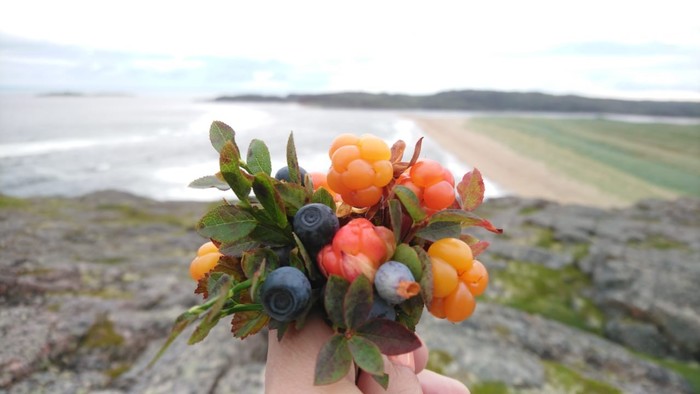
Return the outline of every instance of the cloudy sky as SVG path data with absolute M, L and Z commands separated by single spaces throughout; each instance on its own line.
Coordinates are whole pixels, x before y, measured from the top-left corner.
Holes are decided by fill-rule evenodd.
M 0 0 L 0 92 L 35 92 L 64 90 L 213 95 L 225 93 L 252 93 L 279 94 L 354 90 L 422 94 L 454 89 L 483 89 L 569 93 L 600 97 L 647 99 L 700 100 L 700 7 L 687 0 L 642 1 L 636 0 L 570 2 L 556 1 L 451 1 L 410 2 L 372 1 L 335 2 L 325 1 L 244 2 L 226 1 L 156 1 Z

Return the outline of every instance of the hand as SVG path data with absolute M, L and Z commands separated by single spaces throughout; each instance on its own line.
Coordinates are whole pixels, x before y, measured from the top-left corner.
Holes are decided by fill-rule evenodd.
M 330 385 L 314 386 L 313 381 L 317 354 L 322 346 L 333 334 L 333 330 L 317 317 L 309 320 L 302 331 L 295 331 L 291 326 L 280 343 L 277 339 L 277 330 L 270 330 L 269 336 L 267 362 L 265 374 L 265 385 L 266 393 L 386 393 L 469 394 L 469 390 L 460 382 L 425 369 L 428 357 L 428 351 L 425 344 L 413 352 L 398 356 L 384 357 L 385 372 L 389 374 L 389 387 L 385 391 L 370 375 L 360 371 L 358 377 L 353 367 L 342 380 Z

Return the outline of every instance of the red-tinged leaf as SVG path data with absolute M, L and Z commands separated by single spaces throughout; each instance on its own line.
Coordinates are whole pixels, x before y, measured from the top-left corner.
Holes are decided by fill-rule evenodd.
M 392 164 L 401 161 L 406 147 L 406 143 L 402 140 L 397 140 L 393 145 L 391 148 L 391 154 L 390 161 Z
M 239 312 L 235 313 L 231 323 L 232 326 L 231 331 L 235 337 L 243 339 L 258 332 L 267 325 L 270 319 L 263 311 L 248 311 L 246 312 Z
M 269 175 L 262 173 L 257 173 L 254 178 L 252 185 L 252 188 L 255 194 L 265 211 L 274 222 L 281 228 L 287 227 L 288 222 L 287 215 L 284 202 L 281 196 L 273 186 L 274 181 Z
M 225 181 L 229 184 L 236 195 L 241 201 L 247 201 L 251 190 L 252 177 L 241 170 L 240 154 L 232 141 L 226 141 L 221 150 L 219 159 L 220 171 Z
M 241 262 L 239 258 L 226 255 L 220 257 L 219 261 L 215 267 L 214 266 L 213 272 L 219 272 L 224 273 L 229 275 L 237 282 L 243 282 L 246 278 L 241 266 Z
M 257 224 L 255 218 L 248 213 L 232 205 L 220 205 L 205 214 L 199 222 L 196 227 L 197 232 L 204 237 L 212 239 L 222 243 L 229 243 L 237 241 L 245 237 L 253 231 Z
M 503 230 L 494 226 L 491 222 L 476 215 L 470 212 L 452 209 L 448 209 L 435 213 L 431 218 L 430 223 L 445 222 L 459 223 L 463 227 L 461 228 L 475 226 L 482 227 L 489 231 L 500 234 Z
M 357 329 L 356 334 L 361 336 L 377 345 L 382 353 L 386 355 L 397 355 L 407 353 L 416 350 L 421 346 L 421 342 L 416 335 L 400 323 L 386 319 L 372 319 Z
M 409 167 L 414 165 L 417 161 L 420 156 L 420 154 L 422 146 L 423 137 L 422 137 L 420 138 L 419 138 L 414 147 L 414 151 L 411 159 L 408 164 Z
M 219 121 L 214 121 L 211 125 L 209 135 L 212 146 L 218 151 L 216 152 L 221 152 L 225 144 L 230 141 L 237 152 L 239 152 L 238 148 L 235 143 L 235 132 L 230 126 L 223 122 Z
M 319 352 L 316 363 L 314 385 L 324 385 L 334 383 L 346 376 L 352 364 L 352 356 L 350 352 L 346 338 L 341 334 L 334 334 L 323 346 Z
M 478 243 L 471 245 L 470 245 L 472 252 L 473 256 L 476 257 L 478 256 L 490 246 L 489 242 L 485 241 L 479 241 Z
M 196 179 L 189 184 L 188 187 L 199 189 L 216 188 L 223 191 L 229 190 L 230 186 L 222 179 L 213 175 L 209 175 L 211 176 L 206 176 Z
M 256 174 L 261 172 L 267 175 L 271 175 L 271 163 L 270 154 L 268 149 L 264 142 L 257 139 L 253 139 L 250 144 L 248 149 L 246 163 L 252 174 Z
M 363 275 L 359 275 L 350 285 L 345 297 L 343 305 L 346 325 L 353 330 L 363 324 L 367 319 L 371 310 L 373 301 L 373 288 L 369 279 Z
M 361 336 L 355 335 L 348 340 L 348 346 L 353 359 L 359 368 L 360 368 L 364 371 L 373 375 L 384 375 L 384 362 L 379 348 L 372 342 Z
M 418 199 L 415 194 L 411 190 L 404 186 L 396 185 L 394 191 L 395 195 L 396 195 L 406 209 L 406 210 L 413 220 L 415 222 L 420 222 L 424 220 L 427 216 L 426 212 L 422 208 Z
M 190 312 L 189 311 L 184 313 L 177 317 L 169 335 L 165 342 L 154 357 L 149 363 L 147 367 L 148 368 L 152 367 L 162 356 L 169 347 L 174 341 L 185 329 L 185 328 L 198 319 L 200 313 Z
M 329 318 L 335 327 L 346 328 L 344 309 L 343 304 L 350 285 L 350 283 L 345 279 L 336 275 L 331 275 L 327 281 L 324 293 L 324 307 Z
M 202 294 L 205 300 L 211 296 L 215 296 L 219 294 L 222 288 L 225 283 L 230 282 L 230 276 L 219 272 L 211 272 L 204 275 L 197 283 L 197 287 L 195 290 L 195 294 Z
M 423 248 L 419 246 L 414 246 L 413 248 L 416 252 L 421 264 L 422 276 L 419 282 L 421 286 L 421 295 L 425 304 L 429 305 L 432 300 L 433 288 L 434 285 L 433 282 L 432 263 L 429 256 Z
M 301 184 L 302 179 L 295 146 L 293 135 L 293 133 L 290 133 L 287 144 L 287 162 L 289 174 L 290 181 L 294 183 Z
M 485 189 L 483 178 L 479 170 L 475 168 L 471 171 L 464 175 L 462 179 L 457 185 L 457 190 L 461 206 L 463 210 L 471 211 L 477 208 L 483 202 Z

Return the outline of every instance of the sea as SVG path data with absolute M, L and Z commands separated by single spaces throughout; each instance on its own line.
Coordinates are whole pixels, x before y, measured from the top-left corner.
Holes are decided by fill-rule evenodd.
M 436 112 L 347 109 L 324 109 L 288 103 L 248 103 L 216 102 L 202 98 L 150 96 L 49 96 L 2 94 L 0 98 L 0 194 L 19 197 L 42 196 L 76 196 L 107 189 L 124 191 L 158 200 L 190 200 L 209 201 L 232 197 L 231 193 L 210 189 L 192 189 L 187 186 L 194 179 L 218 172 L 218 154 L 210 144 L 208 134 L 211 121 L 220 120 L 235 128 L 237 145 L 245 152 L 252 138 L 266 142 L 271 154 L 273 171 L 286 165 L 286 144 L 289 134 L 293 133 L 300 165 L 308 171 L 326 172 L 330 164 L 327 150 L 335 136 L 342 133 L 373 134 L 382 138 L 390 145 L 400 138 L 407 143 L 406 157 L 411 154 L 415 142 L 421 137 L 425 137 L 420 157 L 435 159 L 451 170 L 457 180 L 477 164 L 461 161 L 437 144 L 408 117 L 417 115 L 436 116 Z M 496 197 L 508 192 L 486 178 L 487 197 Z M 449 112 L 442 116 L 469 116 L 469 113 Z

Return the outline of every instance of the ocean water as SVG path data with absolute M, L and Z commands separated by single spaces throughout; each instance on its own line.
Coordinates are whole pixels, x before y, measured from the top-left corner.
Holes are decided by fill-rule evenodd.
M 294 134 L 300 165 L 308 171 L 326 171 L 330 163 L 326 149 L 339 133 L 369 133 L 379 136 L 390 144 L 400 138 L 408 144 L 407 156 L 418 138 L 425 136 L 421 157 L 436 159 L 447 166 L 458 179 L 475 164 L 462 162 L 436 144 L 406 116 L 417 112 L 312 108 L 293 104 L 218 103 L 188 98 L 144 97 L 51 97 L 0 95 L 0 193 L 19 197 L 55 195 L 74 196 L 105 189 L 116 189 L 160 200 L 214 200 L 233 195 L 216 190 L 191 189 L 186 187 L 193 179 L 218 172 L 218 154 L 210 145 L 208 137 L 209 126 L 214 119 L 224 121 L 236 130 L 236 141 L 243 151 L 254 138 L 264 140 L 271 152 L 273 171 L 285 165 L 286 142 L 290 132 Z M 487 197 L 503 196 L 504 190 L 486 179 Z

